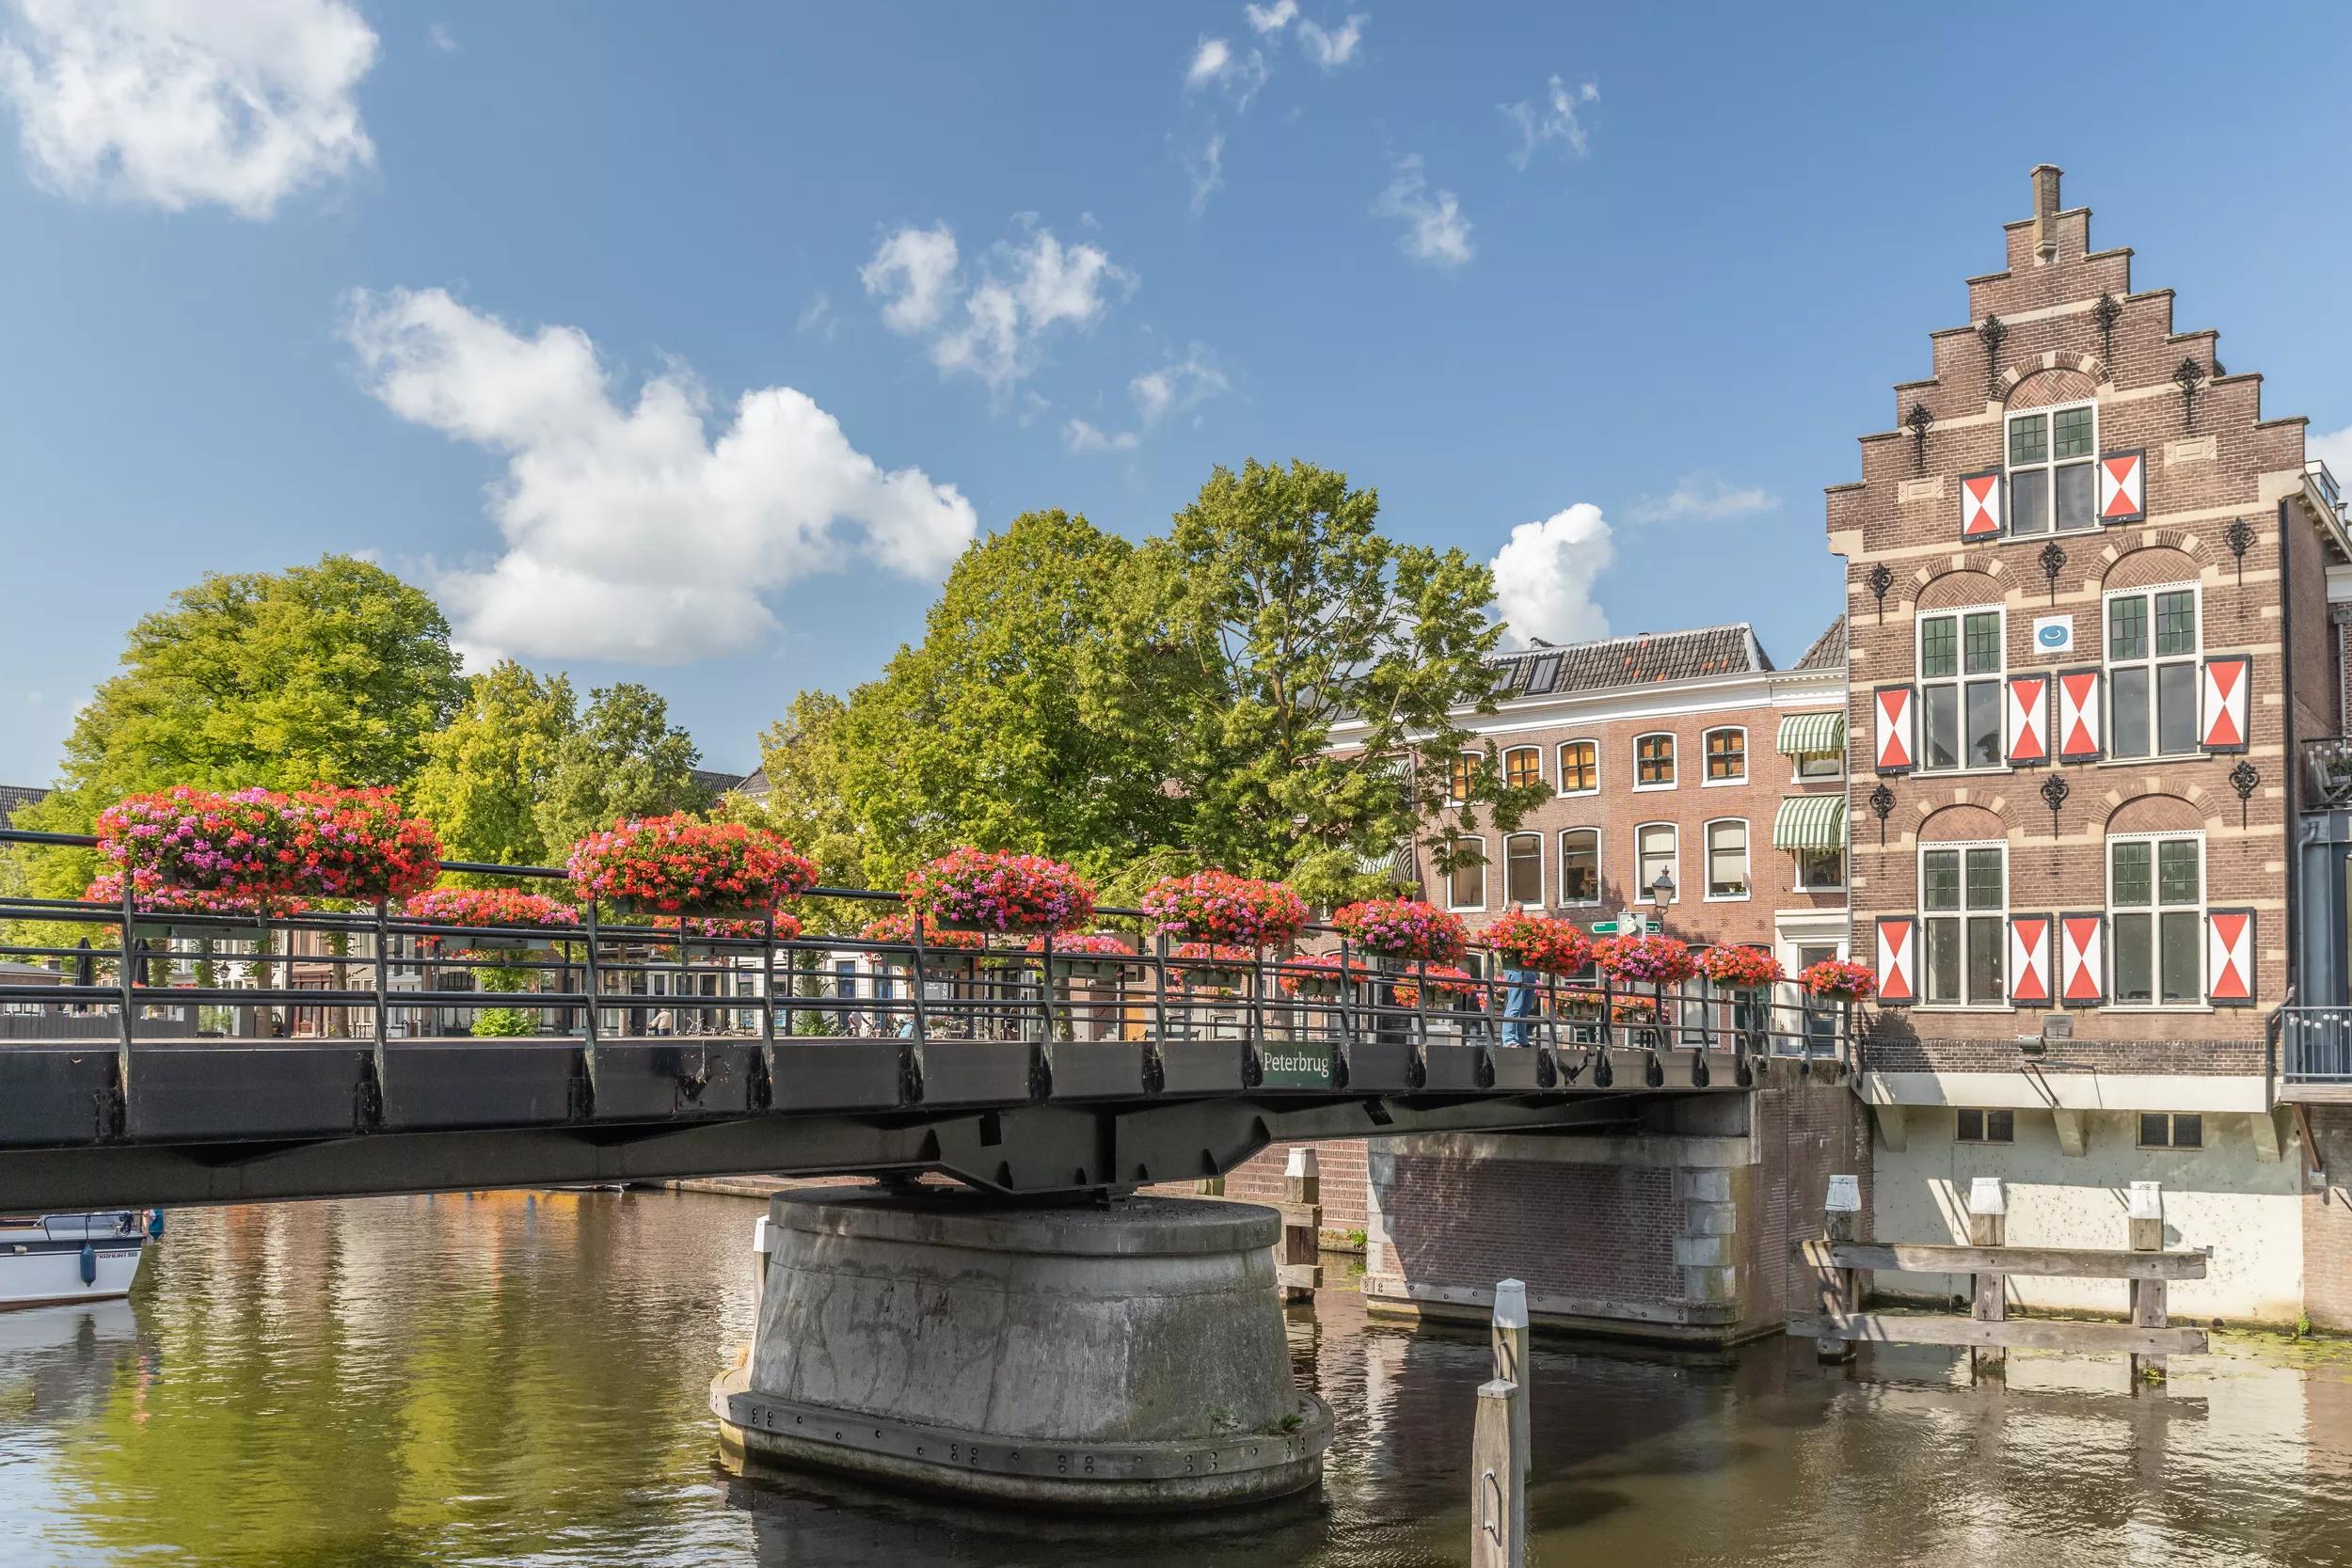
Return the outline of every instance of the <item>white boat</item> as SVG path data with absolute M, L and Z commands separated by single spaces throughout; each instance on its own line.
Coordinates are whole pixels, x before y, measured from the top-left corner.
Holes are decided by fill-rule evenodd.
M 84 1213 L 40 1216 L 0 1216 L 0 1310 L 123 1297 L 132 1290 L 150 1235 L 147 1213 L 135 1211 L 106 1211 Z

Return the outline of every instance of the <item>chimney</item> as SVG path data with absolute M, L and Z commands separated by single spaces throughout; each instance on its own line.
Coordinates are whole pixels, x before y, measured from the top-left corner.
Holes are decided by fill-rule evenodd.
M 2036 252 L 2043 263 L 2055 260 L 2058 250 L 2056 218 L 2060 207 L 2060 183 L 2062 170 L 2055 165 L 2042 164 L 2032 169 L 2030 177 L 2033 184 L 2035 207 L 2034 216 Z

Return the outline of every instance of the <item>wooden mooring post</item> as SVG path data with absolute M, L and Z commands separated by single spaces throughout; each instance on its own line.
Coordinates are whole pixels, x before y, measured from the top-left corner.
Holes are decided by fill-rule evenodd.
M 1513 1385 L 1511 1436 L 1515 1452 L 1518 1455 L 1523 1477 L 1532 1465 L 1532 1386 L 1526 1363 L 1529 1319 L 1525 1283 L 1515 1278 L 1500 1281 L 1495 1288 L 1490 1327 L 1494 1379 Z
M 1472 1449 L 1471 1541 L 1470 1568 L 1523 1568 L 1525 1548 L 1525 1492 L 1522 1456 L 1513 1449 L 1514 1409 L 1519 1396 L 1516 1385 L 1497 1378 L 1478 1389 Z
M 2209 1259 L 2203 1251 L 2163 1250 L 2160 1196 L 2154 1183 L 2135 1184 L 2129 1249 L 2020 1246 L 2006 1243 L 2005 1196 L 1997 1182 L 1970 1192 L 1970 1244 L 1853 1242 L 1851 1237 L 1858 1198 L 1851 1177 L 1832 1177 L 1822 1240 L 1799 1243 L 1800 1253 L 1818 1274 L 1822 1306 L 1817 1312 L 1791 1314 L 1787 1326 L 1791 1335 L 1813 1338 L 1823 1359 L 1843 1359 L 1859 1341 L 1942 1345 L 2000 1353 L 2012 1348 L 2128 1354 L 2137 1378 L 2162 1379 L 2167 1355 L 2206 1354 L 2208 1338 L 2202 1329 L 2170 1327 L 2167 1314 L 2168 1282 L 2205 1278 Z M 2107 1323 L 2048 1319 L 2011 1319 L 2007 1315 L 2006 1280 L 2013 1276 L 2120 1279 L 2131 1282 L 2131 1323 Z M 1976 1276 L 1972 1312 L 1968 1315 L 1860 1311 L 1857 1272 L 1881 1270 Z
M 1313 1148 L 1300 1147 L 1289 1150 L 1284 1181 L 1284 1199 L 1279 1208 L 1282 1227 L 1278 1271 L 1281 1298 L 1285 1303 L 1311 1302 L 1323 1280 L 1319 1259 L 1322 1215 L 1318 1156 Z
M 2001 1178 L 1978 1177 L 1972 1180 L 1967 1202 L 1969 1243 L 1976 1248 L 1997 1249 L 2006 1245 L 2006 1196 Z M 1980 1271 L 1972 1277 L 1971 1318 L 1981 1324 L 2007 1321 L 2006 1275 Z M 1971 1380 L 1980 1377 L 2006 1378 L 2006 1350 L 2000 1345 L 1972 1346 L 1969 1350 Z

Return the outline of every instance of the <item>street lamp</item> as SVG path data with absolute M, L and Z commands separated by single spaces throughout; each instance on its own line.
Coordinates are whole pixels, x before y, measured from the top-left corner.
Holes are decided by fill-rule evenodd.
M 1672 901 L 1676 889 L 1676 882 L 1671 870 L 1661 869 L 1651 886 L 1651 898 L 1662 933 L 1665 911 Z

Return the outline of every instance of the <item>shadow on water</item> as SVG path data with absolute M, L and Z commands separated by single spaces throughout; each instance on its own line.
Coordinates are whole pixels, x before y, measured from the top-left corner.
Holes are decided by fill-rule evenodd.
M 1407 1329 L 1368 1321 L 1360 1296 L 1335 1288 L 1286 1320 L 1294 1377 L 1333 1405 L 1338 1426 L 1320 1492 L 1259 1509 L 1095 1521 L 945 1504 L 831 1478 L 742 1481 L 719 1470 L 706 1385 L 750 1332 L 752 1203 L 695 1194 L 489 1194 L 190 1212 L 176 1218 L 131 1304 L 0 1315 L 0 1563 L 8 1568 L 150 1561 L 201 1567 L 454 1564 L 532 1568 L 758 1562 L 771 1568 L 1440 1568 L 1467 1559 L 1468 1446 L 1475 1387 L 1490 1374 L 1483 1332 Z M 2005 1568 L 2352 1565 L 2352 1357 L 2219 1339 L 2213 1358 L 2176 1358 L 2169 1393 L 2133 1393 L 2121 1362 L 2014 1356 L 2007 1386 L 1972 1386 L 1952 1353 L 1872 1349 L 1853 1370 L 1817 1367 L 1808 1345 L 1776 1338 L 1725 1354 L 1541 1341 L 1530 1350 L 1536 1469 L 1529 1498 L 1534 1563 L 1680 1568 Z

